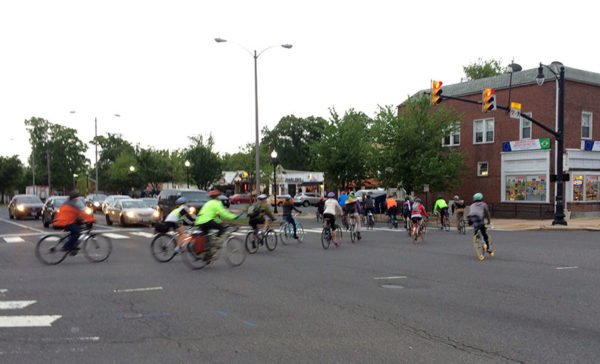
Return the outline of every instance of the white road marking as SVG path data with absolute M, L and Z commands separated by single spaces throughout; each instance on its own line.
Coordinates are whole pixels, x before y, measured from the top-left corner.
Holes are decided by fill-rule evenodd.
M 580 268 L 577 266 L 568 266 L 566 267 L 557 267 L 554 269 L 560 270 L 575 269 Z
M 4 295 L 8 290 L 6 289 L 0 289 L 0 295 Z
M 157 290 L 161 290 L 164 288 L 159 286 L 159 287 L 138 288 L 128 289 L 115 289 L 114 292 L 115 293 L 136 292 L 153 291 Z
M 0 218 L 0 221 L 18 226 L 22 228 L 28 229 L 34 231 L 42 233 L 44 233 L 44 231 L 30 227 L 29 226 L 17 223 L 3 218 Z
M 408 277 L 404 276 L 390 276 L 388 277 L 375 277 L 372 279 L 379 280 L 383 280 L 400 279 L 404 279 Z
M 18 236 L 15 236 L 11 237 L 5 237 L 3 238 L 6 243 L 21 243 L 25 242 L 25 240 Z
M 0 238 L 10 237 L 14 237 L 21 236 L 19 237 L 28 236 L 39 236 L 44 235 L 50 233 L 48 232 L 41 232 L 39 233 L 27 233 L 13 234 L 15 233 L 9 234 L 4 234 L 0 235 Z
M 114 233 L 103 233 L 101 234 L 112 239 L 128 239 L 129 237 L 127 236 Z
M 5 310 L 22 309 L 35 303 L 37 302 L 34 300 L 23 300 L 21 301 L 0 301 L 0 310 Z
M 53 322 L 61 318 L 61 315 L 39 315 L 37 316 L 0 316 L 0 328 L 19 327 L 47 327 L 51 326 Z
M 131 232 L 130 234 L 143 237 L 150 238 L 154 237 L 154 234 L 146 232 L 139 232 L 135 231 L 137 232 Z

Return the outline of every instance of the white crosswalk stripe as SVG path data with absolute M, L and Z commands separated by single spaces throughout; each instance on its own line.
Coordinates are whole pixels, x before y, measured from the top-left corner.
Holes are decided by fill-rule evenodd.
M 143 237 L 150 238 L 154 237 L 154 234 L 146 232 L 141 232 L 137 231 L 135 232 L 131 232 L 130 234 Z M 108 234 L 103 234 L 106 235 Z
M 21 309 L 33 304 L 37 302 L 34 300 L 30 300 L 28 301 L 0 301 L 0 310 L 4 310 Z
M 61 315 L 4 315 L 0 317 L 0 328 L 31 327 L 48 327 L 52 326 L 52 323 L 62 317 Z M 23 309 L 37 302 L 36 300 L 20 300 L 18 301 L 0 301 L 0 310 L 18 310 Z M 8 289 L 0 289 L 0 293 L 4 296 Z
M 4 237 L 3 240 L 7 243 L 21 243 L 25 242 L 25 240 L 18 236 L 15 236 L 11 237 Z
M 130 238 L 128 236 L 114 233 L 103 233 L 101 234 L 112 239 L 126 239 Z

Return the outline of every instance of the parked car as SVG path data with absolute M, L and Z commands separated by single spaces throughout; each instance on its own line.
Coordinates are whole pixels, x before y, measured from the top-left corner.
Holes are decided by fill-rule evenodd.
M 276 200 L 277 206 L 282 206 L 285 201 L 290 198 L 292 198 L 291 195 L 287 194 L 285 195 L 278 195 L 276 196 Z M 275 207 L 275 203 L 273 201 L 273 196 L 271 196 L 270 201 L 271 205 Z
M 86 196 L 85 201 L 86 205 L 94 210 L 94 212 L 101 211 L 102 209 L 102 204 L 107 197 L 105 194 L 90 194 Z
M 294 204 L 297 205 L 301 205 L 305 207 L 307 207 L 310 205 L 317 205 L 319 201 L 319 197 L 317 193 L 304 192 L 300 192 L 294 196 Z
M 234 194 L 229 198 L 231 203 L 231 204 L 250 203 L 253 201 L 253 198 L 251 194 Z
M 196 214 L 209 199 L 208 195 L 206 191 L 191 189 L 163 189 L 159 195 L 158 202 L 158 211 L 160 215 L 160 220 L 163 221 L 167 216 L 176 206 L 175 202 L 179 197 L 183 196 L 187 197 L 189 209 L 191 214 Z
M 154 209 L 158 209 L 158 198 L 144 197 L 146 198 L 141 198 L 141 199 L 145 205 Z
M 60 209 L 63 204 L 69 200 L 68 196 L 50 196 L 45 202 L 42 208 L 41 215 L 43 226 L 47 228 L 51 224 L 53 223 L 55 215 Z M 76 202 L 78 207 L 82 210 L 88 215 L 92 216 L 94 212 L 93 208 L 88 206 L 82 197 L 78 197 Z
M 220 200 L 224 206 L 224 207 L 229 208 L 231 204 L 230 199 L 226 196 L 222 194 L 218 196 Z
M 35 219 L 39 219 L 41 215 L 41 210 L 43 206 L 43 203 L 40 198 L 34 195 L 15 195 L 11 200 L 8 206 L 9 218 L 12 219 L 20 219 L 26 217 L 34 217 Z
M 107 197 L 106 198 L 102 203 L 101 206 L 103 214 L 106 215 L 106 210 L 109 205 L 114 201 L 119 199 L 123 200 L 124 199 L 131 199 L 131 197 L 130 196 L 122 195 L 111 195 Z
M 159 221 L 159 216 L 158 211 L 148 206 L 140 199 L 116 199 L 107 207 L 105 215 L 107 225 L 111 225 L 114 223 L 119 223 L 123 226 L 138 224 L 152 225 Z

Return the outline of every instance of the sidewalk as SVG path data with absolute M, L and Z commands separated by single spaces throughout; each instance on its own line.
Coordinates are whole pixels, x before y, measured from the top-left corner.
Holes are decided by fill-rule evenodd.
M 566 219 L 567 226 L 559 225 L 552 225 L 553 219 L 541 220 L 511 219 L 492 219 L 494 229 L 503 230 L 579 230 L 600 231 L 600 217 L 590 217 L 586 218 Z

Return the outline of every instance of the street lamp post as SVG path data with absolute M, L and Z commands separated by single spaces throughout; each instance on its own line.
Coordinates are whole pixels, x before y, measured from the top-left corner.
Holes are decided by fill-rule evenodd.
M 557 147 L 558 151 L 556 159 L 556 184 L 555 215 L 552 225 L 566 225 L 564 210 L 564 188 L 563 165 L 564 143 L 564 90 L 565 86 L 564 79 L 564 66 L 559 62 L 553 62 L 551 66 L 559 68 L 559 75 L 550 67 L 541 63 L 538 69 L 538 74 L 536 78 L 536 81 L 539 86 L 543 85 L 545 78 L 543 71 L 544 67 L 550 71 L 557 78 L 559 83 L 558 110 L 558 118 L 557 129 L 555 135 L 558 145 Z
M 186 168 L 186 175 L 187 187 L 189 190 L 189 171 L 190 163 L 187 159 L 184 164 Z
M 274 213 L 278 213 L 277 206 L 277 188 L 276 173 L 276 169 L 278 162 L 278 155 L 277 153 L 274 149 L 271 154 L 272 161 L 274 169 L 273 178 L 273 189 Z
M 257 60 L 259 56 L 267 50 L 279 46 L 277 45 L 270 46 L 257 53 L 256 49 L 252 52 L 238 43 L 232 42 L 247 51 L 254 59 L 254 68 L 255 90 L 255 147 L 256 169 L 256 190 L 257 196 L 259 195 L 260 181 L 260 166 L 259 143 L 259 134 L 258 111 L 258 97 L 257 74 Z M 223 43 L 228 41 L 222 38 L 215 38 L 214 40 L 218 43 Z M 292 48 L 292 44 L 282 44 L 281 47 L 288 49 Z
M 130 173 L 131 193 L 131 197 L 134 197 L 134 193 L 133 178 L 133 173 L 135 172 L 135 168 L 134 166 L 130 166 L 129 169 Z
M 78 174 L 74 173 L 73 176 L 73 189 L 76 189 L 76 180 L 78 176 Z

